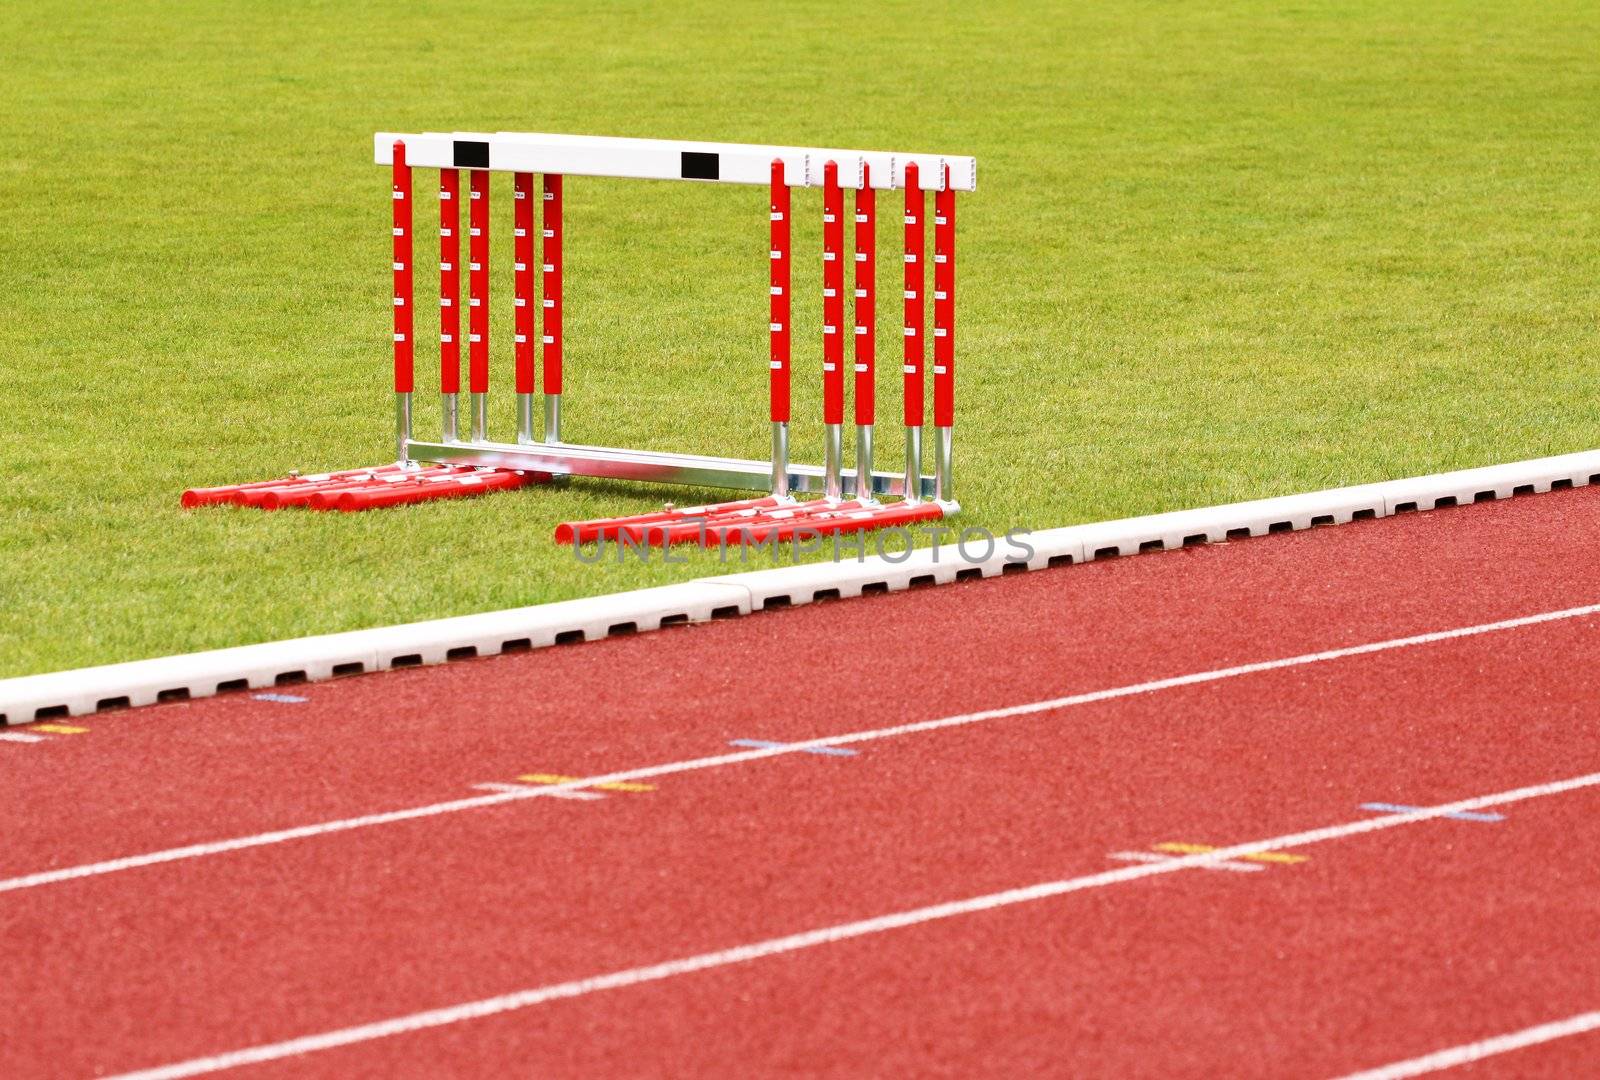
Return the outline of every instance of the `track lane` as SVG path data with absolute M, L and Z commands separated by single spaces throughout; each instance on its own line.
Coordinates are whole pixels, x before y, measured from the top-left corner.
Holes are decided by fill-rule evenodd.
M 70 1030 L 34 1033 L 33 1053 L 70 1055 L 85 1045 L 115 1046 L 148 1063 L 239 1044 L 211 1042 L 249 1016 L 251 1030 L 296 1034 L 529 984 L 584 975 L 837 920 L 1109 866 L 1105 854 L 1147 838 L 1225 842 L 1346 814 L 1361 800 L 1437 798 L 1566 773 L 1583 750 L 1584 712 L 1600 692 L 1599 640 L 1591 627 L 1568 623 L 1521 629 L 1515 641 L 1469 639 L 1315 668 L 1266 673 L 1245 683 L 1207 685 L 887 743 L 848 761 L 792 755 L 725 772 L 677 776 L 655 793 L 611 797 L 604 803 L 501 807 L 444 831 L 420 824 L 162 870 L 133 890 L 133 877 L 72 884 L 74 903 L 104 914 L 118 934 L 42 921 L 23 940 L 47 940 L 38 969 L 102 971 L 110 996 L 97 1000 L 53 998 L 51 985 L 22 988 L 47 1014 L 77 1017 Z M 1507 710 L 1517 711 L 1522 750 L 1508 759 L 1501 747 Z M 398 971 L 374 968 L 372 936 L 394 943 Z M 1519 671 L 1523 686 L 1481 676 L 1496 667 Z M 194 972 L 162 972 L 170 956 L 190 957 Z M 1397 717 L 1405 717 L 1404 741 L 1391 738 Z M 137 1015 L 142 1031 L 115 1027 Z M 1418 760 L 1419 740 L 1438 760 Z M 1442 700 L 1439 685 L 1461 688 Z
M 1585 948 L 1600 927 L 1591 878 L 1569 874 L 1529 902 L 1526 885 L 1571 854 L 1561 841 L 1577 834 L 1592 843 L 1600 799 L 1592 795 L 1512 807 L 1540 835 L 1467 842 L 1444 821 L 1435 829 L 1402 829 L 1309 848 L 1313 861 L 1269 879 L 1185 871 L 1119 890 L 1081 894 L 898 931 L 899 939 L 861 938 L 807 951 L 339 1049 L 252 1069 L 248 1075 L 477 1075 L 501 1072 L 509 1061 L 536 1063 L 542 1075 L 736 1075 L 752 1069 L 830 1076 L 876 1075 L 1337 1076 L 1389 1053 L 1398 1057 L 1483 1037 L 1486 1024 L 1527 1025 L 1593 1001 L 1592 964 Z M 1593 1038 L 1573 1038 L 1477 1067 L 1471 1075 L 1588 1075 L 1600 1057 Z M 1395 862 L 1404 861 L 1408 880 L 1396 884 Z
M 1509 501 L 838 604 L 643 637 L 289 689 L 305 703 L 263 702 L 241 695 L 90 717 L 86 735 L 0 751 L 0 780 L 21 806 L 59 806 L 70 791 L 71 812 L 33 818 L 0 852 L 0 877 L 457 798 L 464 775 L 493 779 L 530 766 L 571 774 L 600 759 L 606 768 L 698 756 L 712 720 L 744 737 L 794 739 L 891 724 L 1559 608 L 1600 598 L 1592 562 L 1579 557 L 1600 525 L 1600 488 Z M 848 680 L 834 693 L 796 674 L 839 654 L 842 643 L 893 675 L 891 691 Z

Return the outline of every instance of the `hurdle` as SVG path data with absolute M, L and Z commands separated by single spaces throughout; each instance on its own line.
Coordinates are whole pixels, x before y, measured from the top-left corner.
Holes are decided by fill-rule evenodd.
M 954 495 L 955 193 L 977 189 L 974 158 L 930 154 L 522 133 L 378 133 L 374 136 L 374 160 L 391 173 L 395 466 L 185 492 L 184 506 L 221 502 L 353 510 L 512 487 L 557 477 L 591 477 L 764 492 L 759 498 L 558 526 L 560 543 L 624 537 L 650 543 L 708 542 L 735 529 L 757 541 L 803 528 L 835 533 L 944 516 L 960 510 Z M 768 187 L 768 372 L 771 458 L 763 461 L 571 443 L 562 440 L 564 178 L 570 176 L 756 185 Z M 822 192 L 821 465 L 791 461 L 792 295 L 795 260 L 791 231 L 792 190 L 815 187 Z M 903 417 L 907 448 L 903 469 L 875 470 L 877 191 L 903 192 Z M 418 437 L 414 407 L 416 318 L 413 169 L 438 170 L 440 436 L 435 440 Z M 517 425 L 509 442 L 490 438 L 488 416 L 489 372 L 490 173 L 512 173 L 513 356 Z M 851 359 L 853 372 L 854 461 L 844 463 L 846 292 L 845 190 L 853 194 Z M 467 194 L 466 293 L 468 432 L 461 438 L 461 194 Z M 923 473 L 927 359 L 932 355 L 933 473 Z M 933 200 L 932 301 L 928 303 L 925 222 L 928 192 Z M 929 306 L 933 323 L 931 347 L 925 341 Z

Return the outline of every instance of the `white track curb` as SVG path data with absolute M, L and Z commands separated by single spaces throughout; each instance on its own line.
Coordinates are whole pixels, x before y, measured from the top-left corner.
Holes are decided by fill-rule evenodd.
M 211 696 L 221 691 L 266 688 L 635 632 L 833 598 L 881 592 L 1225 540 L 1600 483 L 1600 450 L 1476 469 L 1036 532 L 1024 537 L 1035 553 L 1025 561 L 1002 541 L 986 559 L 965 559 L 956 544 L 905 554 L 793 566 L 710 577 L 679 584 L 495 612 L 0 680 L 0 722 L 12 725 L 124 706 Z

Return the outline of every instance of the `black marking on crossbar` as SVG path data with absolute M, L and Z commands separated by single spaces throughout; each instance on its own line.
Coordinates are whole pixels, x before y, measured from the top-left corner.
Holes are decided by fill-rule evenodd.
M 456 140 L 453 144 L 453 163 L 456 168 L 485 169 L 489 168 L 489 145 L 486 141 Z
M 720 156 L 716 153 L 683 151 L 681 155 L 681 179 L 718 180 L 720 175 Z

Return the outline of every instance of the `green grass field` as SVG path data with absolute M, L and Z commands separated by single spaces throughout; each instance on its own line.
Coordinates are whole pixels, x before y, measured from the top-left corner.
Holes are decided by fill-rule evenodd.
M 390 455 L 387 173 L 370 162 L 374 130 L 529 130 L 975 153 L 980 191 L 961 202 L 957 489 L 970 525 L 1038 528 L 1523 458 L 1596 446 L 1600 229 L 1600 9 L 1591 3 L 851 4 L 744 5 L 684 1 L 533 7 L 504 4 L 16 4 L 0 12 L 0 417 L 0 676 L 562 599 L 716 572 L 714 557 L 677 565 L 581 565 L 549 539 L 554 522 L 709 496 L 596 482 L 362 515 L 178 510 L 182 488 L 380 462 Z M 767 448 L 764 190 L 572 178 L 567 185 L 567 436 L 573 440 L 764 457 Z M 797 195 L 796 458 L 819 460 L 819 194 Z M 509 302 L 496 297 L 494 430 L 511 432 Z M 495 289 L 509 292 L 509 178 L 496 176 Z M 419 347 L 419 431 L 436 431 L 436 353 Z M 899 409 L 893 353 L 880 371 L 882 409 Z M 884 303 L 883 348 L 897 347 L 896 304 Z

